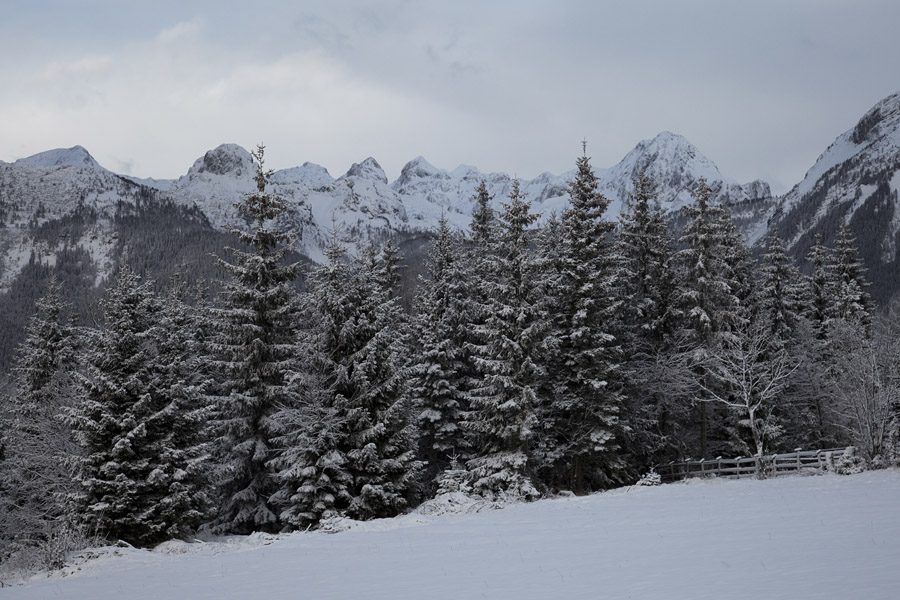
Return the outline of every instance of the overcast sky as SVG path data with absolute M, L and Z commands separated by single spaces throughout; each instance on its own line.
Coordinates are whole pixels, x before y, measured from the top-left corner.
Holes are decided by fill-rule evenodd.
M 594 166 L 611 167 L 639 142 L 666 129 L 684 135 L 717 164 L 724 175 L 743 182 L 763 177 L 779 191 L 796 183 L 824 149 L 880 99 L 900 89 L 900 3 L 895 0 L 627 0 L 407 1 L 402 0 L 240 1 L 4 0 L 0 13 L 0 160 L 10 161 L 45 150 L 81 144 L 107 169 L 142 177 L 173 178 L 185 173 L 195 159 L 222 142 L 235 142 L 249 149 L 263 140 L 273 169 L 318 162 L 337 177 L 369 155 L 377 158 L 392 181 L 406 162 L 419 155 L 448 170 L 462 163 L 530 178 L 544 171 L 561 173 L 571 169 L 586 137 Z

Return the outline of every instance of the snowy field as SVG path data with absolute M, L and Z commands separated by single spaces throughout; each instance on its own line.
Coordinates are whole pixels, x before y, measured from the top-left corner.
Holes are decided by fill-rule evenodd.
M 205 543 L 168 542 L 152 552 L 123 548 L 96 550 L 97 557 L 56 573 L 39 575 L 25 585 L 0 590 L 0 599 L 134 600 L 153 599 L 458 599 L 599 598 L 622 599 L 838 599 L 895 600 L 900 597 L 900 469 L 847 476 L 794 476 L 765 481 L 697 480 L 651 488 L 628 488 L 581 498 L 555 499 L 468 514 L 414 515 L 360 524 L 338 534 L 313 533 L 221 539 Z

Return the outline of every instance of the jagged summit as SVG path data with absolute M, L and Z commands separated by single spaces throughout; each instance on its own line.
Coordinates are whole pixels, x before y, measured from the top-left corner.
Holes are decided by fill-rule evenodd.
M 400 177 L 391 186 L 398 191 L 422 179 L 450 179 L 451 177 L 447 171 L 438 168 L 431 164 L 423 156 L 419 156 L 410 161 L 402 168 Z
M 469 227 L 477 189 L 484 181 L 496 210 L 509 196 L 513 179 L 506 173 L 481 173 L 476 167 L 463 164 L 450 171 L 437 167 L 420 155 L 404 166 L 399 177 L 391 184 L 378 161 L 373 156 L 352 165 L 346 173 L 335 179 L 324 167 L 309 162 L 273 173 L 270 190 L 286 199 L 289 208 L 279 217 L 279 225 L 289 231 L 298 251 L 316 261 L 324 259 L 323 251 L 332 238 L 330 232 L 336 226 L 341 243 L 352 252 L 375 240 L 382 240 L 389 236 L 428 236 L 443 215 L 454 229 L 461 232 Z M 178 205 L 198 209 L 215 229 L 243 225 L 234 205 L 257 188 L 253 178 L 255 169 L 250 151 L 236 144 L 222 144 L 199 157 L 184 175 L 175 180 L 135 179 L 103 171 L 103 177 L 85 177 L 82 168 L 70 176 L 65 169 L 58 169 L 55 176 L 67 185 L 57 185 L 73 203 L 81 197 L 99 210 L 109 210 L 119 202 L 133 202 L 134 187 L 114 188 L 128 182 L 157 189 L 157 197 Z M 641 143 L 618 164 L 607 169 L 593 165 L 603 192 L 612 200 L 605 217 L 615 220 L 626 205 L 632 176 L 644 168 L 659 180 L 661 202 L 670 210 L 692 201 L 690 193 L 700 176 L 706 176 L 725 202 L 757 194 L 721 177 L 716 166 L 682 136 L 665 132 Z M 532 204 L 532 210 L 546 218 L 567 208 L 569 184 L 575 172 L 559 174 L 542 173 L 533 179 L 520 181 L 521 190 Z M 77 147 L 60 156 L 49 151 L 31 160 L 45 163 L 84 162 L 87 152 Z M 40 206 L 39 184 L 26 192 L 34 196 L 33 207 Z M 25 226 L 31 213 L 22 209 L 14 218 Z M 0 172 L 15 170 L 18 165 L 1 165 Z M 55 212 L 47 219 L 64 216 Z M 89 189 L 89 194 L 71 192 Z
M 100 170 L 104 170 L 83 146 L 77 145 L 70 148 L 64 149 L 55 149 L 39 153 L 26 158 L 19 159 L 12 164 L 18 166 L 43 167 L 52 167 L 69 166 L 86 167 Z
M 248 175 L 253 176 L 253 160 L 251 154 L 240 145 L 228 143 L 220 145 L 214 149 L 207 152 L 193 164 L 188 174 L 210 173 L 216 175 L 224 175 L 229 174 L 238 178 Z
M 784 238 L 787 247 L 799 256 L 805 256 L 814 242 L 815 235 L 821 234 L 826 245 L 833 243 L 839 221 L 844 219 L 858 239 L 860 253 L 873 280 L 897 281 L 896 266 L 900 258 L 900 116 L 900 91 L 881 100 L 865 113 L 853 127 L 843 133 L 822 153 L 801 182 L 796 185 L 783 197 L 778 218 L 772 223 Z M 877 301 L 885 301 L 900 283 L 873 287 L 872 293 Z
M 850 139 L 854 144 L 861 145 L 867 142 L 874 142 L 885 136 L 890 136 L 892 140 L 896 141 L 897 133 L 900 129 L 898 125 L 900 121 L 900 91 L 880 101 L 861 118 L 850 134 Z
M 387 185 L 388 181 L 387 176 L 378 162 L 373 157 L 368 157 L 360 163 L 354 163 L 343 177 L 344 178 L 355 177 L 353 178 L 367 179 L 381 182 Z

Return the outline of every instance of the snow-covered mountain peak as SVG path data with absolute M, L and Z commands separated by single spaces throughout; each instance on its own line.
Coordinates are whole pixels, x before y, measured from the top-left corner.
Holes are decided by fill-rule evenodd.
M 690 142 L 682 136 L 665 130 L 652 139 L 641 141 L 623 160 L 620 165 L 631 171 L 630 176 L 635 176 L 644 170 L 655 179 L 665 177 L 665 172 L 673 172 L 681 174 L 689 173 L 704 177 L 710 181 L 717 181 L 722 179 L 721 174 L 715 164 L 705 156 Z
M 439 179 L 448 180 L 452 178 L 448 172 L 438 168 L 431 164 L 424 157 L 420 156 L 406 163 L 402 169 L 400 177 L 396 180 L 392 186 L 395 190 L 400 191 L 417 182 L 423 180 L 432 180 Z
M 794 186 L 782 199 L 779 232 L 785 236 L 788 247 L 803 255 L 807 252 L 815 234 L 821 234 L 827 244 L 835 234 L 835 224 L 842 218 L 848 223 L 855 222 L 856 231 L 865 230 L 869 255 L 865 257 L 871 270 L 875 264 L 891 265 L 900 258 L 897 236 L 900 231 L 900 211 L 897 207 L 897 195 L 900 191 L 900 91 L 881 100 L 862 116 L 854 127 L 841 134 L 819 157 L 800 183 Z
M 326 168 L 320 165 L 306 161 L 302 166 L 279 170 L 275 172 L 271 180 L 274 184 L 283 186 L 288 185 L 294 185 L 303 186 L 314 190 L 327 188 L 332 185 L 335 181 Z
M 39 153 L 26 158 L 20 159 L 12 163 L 16 166 L 37 167 L 52 167 L 69 166 L 86 167 L 99 170 L 104 170 L 83 146 L 77 145 L 70 148 L 64 149 L 55 149 Z
M 772 198 L 771 188 L 768 182 L 766 182 L 760 179 L 758 179 L 741 186 L 749 200 L 763 200 Z
M 852 131 L 849 138 L 852 143 L 859 145 L 874 142 L 885 136 L 889 136 L 893 141 L 897 143 L 897 134 L 900 129 L 900 91 L 879 102 L 862 117 Z
M 353 177 L 356 178 L 377 181 L 387 185 L 388 181 L 385 173 L 379 163 L 373 157 L 368 157 L 360 163 L 354 163 L 347 172 L 341 179 Z
M 733 180 L 723 178 L 716 165 L 683 136 L 665 130 L 651 139 L 641 141 L 618 163 L 601 175 L 601 190 L 612 200 L 610 211 L 613 215 L 626 209 L 629 196 L 633 190 L 633 178 L 643 172 L 652 178 L 657 185 L 659 192 L 658 201 L 661 207 L 669 211 L 676 210 L 694 201 L 691 193 L 696 187 L 700 179 L 704 177 L 716 194 L 716 200 L 721 203 L 733 203 L 748 199 L 745 190 Z
M 203 157 L 197 159 L 189 171 L 188 175 L 194 174 L 209 173 L 216 175 L 224 175 L 228 174 L 236 178 L 252 177 L 254 171 L 253 158 L 247 150 L 236 144 L 223 144 L 205 153 Z

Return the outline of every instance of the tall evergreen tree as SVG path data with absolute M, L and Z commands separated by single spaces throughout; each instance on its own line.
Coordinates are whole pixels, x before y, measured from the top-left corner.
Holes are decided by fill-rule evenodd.
M 277 460 L 279 466 L 291 468 L 283 476 L 294 488 L 288 512 L 292 524 L 314 523 L 331 514 L 344 513 L 358 519 L 393 516 L 408 507 L 417 492 L 420 465 L 416 459 L 416 437 L 407 388 L 409 375 L 404 318 L 397 298 L 396 253 L 389 248 L 378 256 L 373 247 L 350 264 L 335 239 L 327 251 L 328 262 L 314 272 L 307 304 L 314 324 L 310 347 L 313 376 L 321 395 L 307 406 L 312 420 L 328 420 L 299 429 L 298 443 L 307 449 L 289 452 L 289 457 L 296 457 L 292 466 Z
M 196 304 L 192 305 L 185 282 L 177 274 L 162 302 L 154 339 L 156 354 L 151 373 L 153 390 L 158 397 L 159 411 L 151 418 L 165 426 L 162 443 L 163 450 L 159 460 L 166 465 L 154 474 L 170 490 L 168 499 L 160 508 L 160 518 L 170 524 L 167 535 L 171 537 L 193 530 L 210 517 L 214 507 L 208 474 L 209 468 L 208 457 L 211 449 L 207 440 L 207 425 L 213 412 L 207 401 L 208 374 L 202 360 L 206 333 L 203 312 L 206 308 L 201 297 L 193 298 Z
M 274 438 L 283 433 L 275 415 L 279 407 L 296 405 L 302 381 L 297 356 L 299 309 L 294 283 L 299 267 L 298 263 L 285 264 L 285 258 L 290 249 L 288 235 L 269 224 L 287 208 L 287 202 L 281 197 L 265 191 L 273 172 L 264 169 L 264 147 L 260 145 L 253 154 L 256 165 L 255 181 L 258 189 L 235 205 L 240 215 L 249 221 L 251 230 L 228 229 L 247 250 L 231 248 L 234 262 L 219 261 L 231 278 L 224 291 L 225 307 L 213 312 L 218 333 L 212 345 L 215 365 L 222 381 L 214 393 L 216 406 L 215 423 L 217 471 L 216 478 L 221 504 L 214 526 L 220 531 L 243 533 L 259 530 L 276 531 L 281 527 L 277 508 L 270 505 L 270 497 L 279 489 L 274 470 L 268 463 L 275 458 Z
M 617 263 L 611 238 L 614 224 L 602 218 L 609 202 L 598 190 L 599 185 L 587 156 L 583 155 L 577 161 L 577 173 L 569 189 L 570 205 L 563 213 L 561 224 L 562 244 L 558 261 L 560 269 L 552 291 L 552 343 L 553 347 L 552 378 L 556 381 L 545 415 L 551 422 L 552 433 L 548 455 L 552 484 L 583 493 L 606 486 L 620 479 L 623 465 L 617 454 L 621 426 L 618 419 L 622 403 L 618 370 L 620 350 L 614 333 L 619 305 L 616 290 Z
M 740 260 L 733 237 L 733 227 L 726 211 L 720 206 L 711 204 L 712 190 L 702 177 L 693 193 L 696 203 L 685 207 L 689 220 L 680 238 L 681 249 L 677 255 L 682 269 L 682 282 L 680 302 L 684 317 L 684 325 L 697 349 L 697 364 L 702 366 L 703 358 L 719 335 L 726 334 L 741 323 L 741 305 L 739 296 L 742 286 L 736 275 L 734 268 Z M 703 458 L 708 455 L 709 413 L 706 401 L 698 404 L 699 420 L 699 444 L 697 449 Z M 698 366 L 696 375 L 700 381 L 706 378 L 705 368 Z M 713 384 L 704 382 L 707 387 Z
M 535 408 L 538 402 L 537 387 L 543 372 L 537 355 L 544 336 L 544 324 L 540 309 L 537 281 L 537 262 L 531 248 L 528 229 L 536 219 L 522 193 L 518 181 L 514 181 L 508 204 L 504 203 L 497 237 L 487 258 L 490 271 L 481 283 L 486 304 L 486 321 L 476 329 L 481 342 L 473 348 L 475 364 L 482 377 L 480 387 L 473 389 L 471 399 L 473 410 L 471 425 L 479 440 L 478 454 L 467 463 L 473 475 L 475 490 L 485 495 L 506 494 L 528 498 L 537 497 L 537 491 L 532 481 L 531 445 L 536 423 Z
M 626 372 L 627 417 L 629 452 L 643 468 L 677 457 L 679 443 L 677 437 L 679 425 L 687 422 L 686 405 L 690 391 L 675 384 L 674 372 L 680 370 L 685 357 L 675 335 L 681 316 L 678 300 L 679 290 L 676 271 L 674 242 L 668 230 L 668 222 L 663 211 L 656 205 L 657 189 L 652 179 L 642 172 L 633 179 L 633 191 L 630 196 L 629 211 L 621 216 L 617 242 L 620 263 L 619 292 L 623 304 L 621 333 L 624 356 L 623 368 Z
M 349 382 L 350 358 L 359 348 L 355 330 L 356 312 L 361 300 L 357 286 L 348 285 L 355 277 L 345 259 L 345 250 L 337 242 L 335 229 L 331 244 L 325 249 L 326 262 L 315 269 L 309 279 L 309 289 L 302 304 L 310 327 L 299 349 L 306 365 L 307 381 L 303 396 L 298 404 L 281 408 L 278 418 L 284 425 L 283 434 L 276 440 L 281 450 L 271 464 L 277 470 L 280 487 L 272 499 L 281 509 L 281 517 L 285 523 L 295 527 L 317 526 L 322 519 L 339 514 L 347 508 L 352 500 L 353 479 L 348 469 L 346 451 L 347 422 L 348 416 L 344 404 L 345 395 L 352 395 Z
M 816 234 L 815 242 L 806 259 L 812 265 L 812 273 L 805 279 L 806 287 L 806 295 L 807 317 L 812 324 L 817 339 L 824 341 L 827 337 L 828 325 L 832 316 L 832 294 L 830 289 L 829 270 L 829 256 L 828 249 L 822 243 L 822 234 Z
M 346 457 L 348 470 L 353 476 L 352 500 L 346 512 L 357 519 L 394 516 L 406 508 L 417 492 L 420 464 L 416 459 L 416 429 L 412 418 L 407 385 L 409 375 L 406 324 L 390 273 L 394 266 L 390 253 L 383 253 L 382 260 L 367 260 L 358 265 L 354 285 L 358 286 L 360 302 L 356 319 L 358 348 L 348 359 L 348 393 L 336 402 L 347 415 Z
M 622 297 L 627 300 L 623 311 L 630 340 L 629 345 L 657 344 L 667 335 L 673 333 L 679 315 L 675 297 L 677 290 L 674 268 L 674 242 L 668 232 L 668 224 L 663 211 L 653 206 L 658 194 L 655 183 L 644 171 L 633 179 L 634 190 L 630 195 L 630 211 L 620 217 L 621 227 L 617 237 L 622 272 L 621 277 Z
M 459 265 L 459 244 L 454 240 L 446 218 L 442 216 L 427 262 L 428 278 L 421 281 L 416 301 L 417 314 L 415 326 L 418 342 L 418 356 L 412 368 L 413 379 L 412 399 L 418 413 L 420 452 L 427 464 L 425 471 L 426 481 L 433 481 L 457 459 L 465 461 L 468 457 L 468 443 L 463 424 L 468 405 L 464 379 L 467 373 L 465 342 L 461 329 L 465 321 L 465 287 Z
M 767 252 L 763 257 L 761 268 L 761 284 L 758 300 L 758 308 L 761 320 L 765 324 L 770 336 L 770 342 L 776 347 L 783 347 L 791 342 L 803 313 L 802 299 L 804 294 L 799 273 L 785 252 L 776 228 L 772 230 L 769 235 Z
M 833 262 L 831 266 L 831 278 L 834 296 L 834 315 L 839 318 L 862 325 L 868 332 L 871 328 L 872 320 L 873 304 L 869 295 L 865 290 L 869 285 L 864 276 L 865 269 L 858 255 L 853 235 L 842 218 L 833 256 Z
M 180 374 L 171 376 L 169 360 L 180 361 L 185 355 L 175 351 L 173 322 L 167 323 L 168 332 L 162 331 L 160 303 L 152 291 L 152 282 L 140 283 L 138 276 L 124 265 L 113 288 L 109 289 L 104 304 L 105 327 L 95 333 L 86 356 L 86 373 L 82 379 L 83 395 L 71 418 L 83 451 L 77 475 L 80 488 L 75 497 L 87 526 L 110 539 L 121 539 L 136 545 L 148 545 L 185 533 L 203 517 L 205 502 L 193 462 L 200 454 L 193 442 L 200 417 Z
M 73 492 L 72 463 L 78 452 L 69 426 L 65 419 L 67 411 L 71 409 L 75 392 L 75 381 L 77 336 L 71 321 L 71 308 L 61 300 L 59 287 L 53 277 L 44 296 L 36 303 L 36 312 L 26 328 L 24 340 L 18 349 L 10 394 L 0 406 L 0 534 L 0 550 L 10 544 L 26 546 L 44 543 L 71 530 L 70 515 L 66 508 L 67 496 Z

